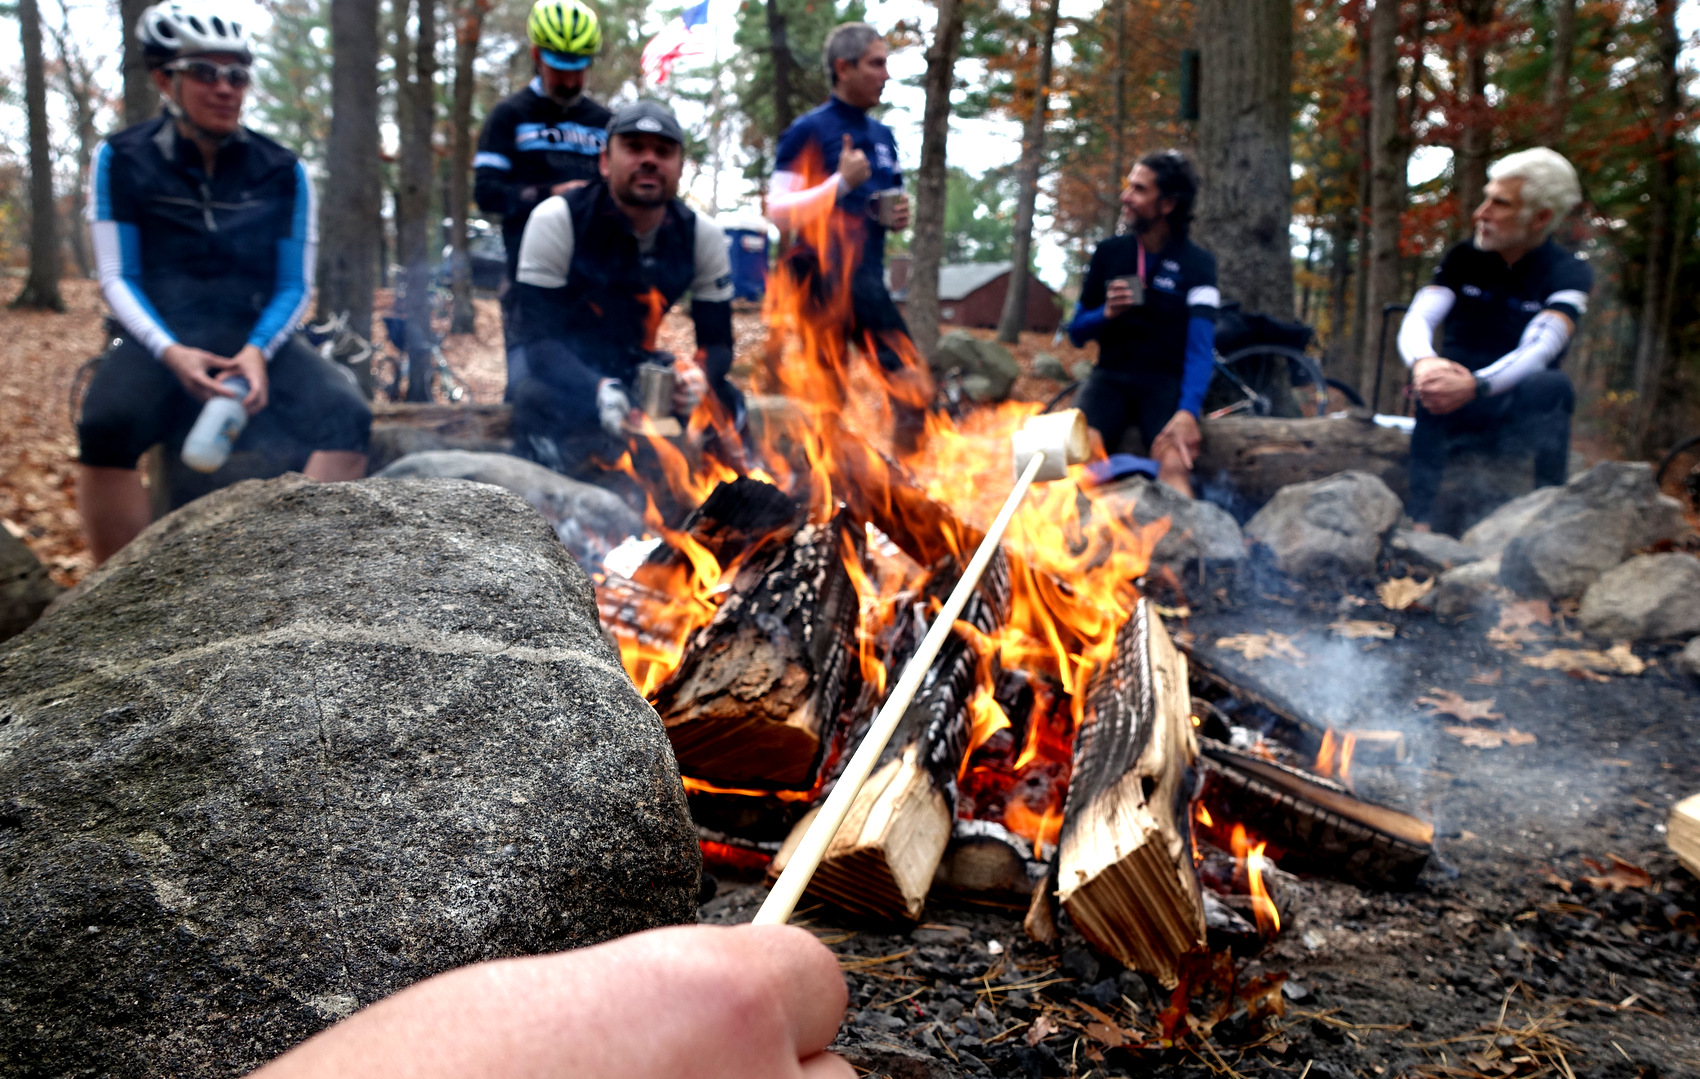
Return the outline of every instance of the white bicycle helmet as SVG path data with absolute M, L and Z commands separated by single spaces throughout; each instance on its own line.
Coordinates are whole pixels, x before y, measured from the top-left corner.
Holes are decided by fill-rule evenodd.
M 238 55 L 244 63 L 252 63 L 253 59 L 243 25 L 217 10 L 222 6 L 211 3 L 164 2 L 149 6 L 138 19 L 135 32 L 151 65 L 159 66 L 182 57 L 213 53 L 229 53 Z

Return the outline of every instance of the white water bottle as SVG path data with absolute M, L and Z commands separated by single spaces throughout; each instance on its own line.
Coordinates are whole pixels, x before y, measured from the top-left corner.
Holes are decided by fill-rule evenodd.
M 238 376 L 223 379 L 223 385 L 235 392 L 236 397 L 214 396 L 206 402 L 182 448 L 181 459 L 191 468 L 204 473 L 216 472 L 226 462 L 248 419 L 242 401 L 250 391 L 249 382 Z

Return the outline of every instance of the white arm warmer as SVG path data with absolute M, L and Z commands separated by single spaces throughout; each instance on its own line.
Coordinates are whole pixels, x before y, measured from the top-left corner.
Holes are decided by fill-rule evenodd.
M 1456 295 L 1451 289 L 1435 285 L 1427 285 L 1417 291 L 1399 328 L 1397 340 L 1398 351 L 1407 367 L 1412 366 L 1416 360 L 1435 355 L 1434 336 L 1456 301 Z
M 767 202 L 767 215 L 782 231 L 795 232 L 819 221 L 830 213 L 836 204 L 841 186 L 840 176 L 836 173 L 814 187 L 805 187 L 801 174 L 785 171 L 776 171 L 773 175 Z
M 1531 374 L 1545 369 L 1562 354 L 1570 339 L 1571 331 L 1567 320 L 1557 312 L 1543 309 L 1527 324 L 1517 347 L 1490 365 L 1477 371 L 1476 376 L 1489 382 L 1490 394 L 1497 395 L 1508 391 Z

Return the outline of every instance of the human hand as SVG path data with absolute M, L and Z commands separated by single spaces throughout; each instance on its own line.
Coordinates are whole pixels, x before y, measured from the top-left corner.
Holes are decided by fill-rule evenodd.
M 603 379 L 597 386 L 596 403 L 600 425 L 609 436 L 618 439 L 623 439 L 627 436 L 625 426 L 633 407 L 624 391 L 623 383 L 616 379 Z
M 674 368 L 675 377 L 672 398 L 672 409 L 676 415 L 688 417 L 694 413 L 707 391 L 707 379 L 702 369 L 693 362 L 681 358 L 675 361 Z
M 847 132 L 843 137 L 841 155 L 839 159 L 838 172 L 847 189 L 853 190 L 860 186 L 870 178 L 872 170 L 865 153 L 854 148 L 852 137 Z
M 269 400 L 269 371 L 263 352 L 256 346 L 246 345 L 232 359 L 226 362 L 225 375 L 238 375 L 247 381 L 250 389 L 242 403 L 247 414 L 252 417 L 265 408 Z
M 1152 443 L 1151 456 L 1161 462 L 1166 457 L 1173 457 L 1185 471 L 1190 472 L 1201 445 L 1201 434 L 1197 418 L 1192 412 L 1182 409 L 1176 411 Z
M 479 964 L 437 976 L 373 1005 L 304 1043 L 255 1074 L 257 1079 L 332 1079 L 383 1074 L 428 1079 L 488 1079 L 520 1075 L 540 1079 L 660 1079 L 683 1075 L 720 1079 L 770 1076 L 779 1079 L 855 1079 L 849 1064 L 824 1050 L 836 1034 L 847 1000 L 845 983 L 832 953 L 805 931 L 791 926 L 683 926 L 653 930 L 572 952 Z
M 175 343 L 166 349 L 160 360 L 177 377 L 184 388 L 196 401 L 203 403 L 215 396 L 236 396 L 217 379 L 229 370 L 231 361 L 208 351 Z
M 1132 285 L 1123 280 L 1118 279 L 1108 282 L 1104 309 L 1106 318 L 1115 318 L 1134 307 Z
M 893 200 L 890 229 L 899 231 L 908 228 L 911 222 L 911 205 L 907 195 L 897 192 L 889 192 L 880 196 L 882 201 L 889 199 Z
M 588 181 L 580 179 L 560 183 L 555 185 L 550 188 L 550 195 L 559 196 L 576 189 L 587 185 Z
M 1424 408 L 1434 415 L 1442 415 L 1455 411 L 1475 398 L 1476 390 L 1474 373 L 1460 364 L 1440 357 L 1432 357 L 1413 366 L 1413 387 Z

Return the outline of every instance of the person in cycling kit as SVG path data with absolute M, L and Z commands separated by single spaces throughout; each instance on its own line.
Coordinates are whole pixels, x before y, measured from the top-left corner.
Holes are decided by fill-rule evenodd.
M 611 111 L 584 94 L 586 73 L 602 45 L 598 16 L 580 0 L 536 0 L 526 24 L 535 75 L 526 87 L 495 105 L 481 130 L 474 162 L 474 198 L 481 211 L 501 216 L 507 268 L 502 304 L 505 343 L 508 356 L 508 399 L 526 371 L 513 291 L 523 234 L 531 214 L 542 201 L 597 179 Z
M 1424 531 L 1432 525 L 1437 495 L 1448 459 L 1459 449 L 1474 447 L 1500 458 L 1532 455 L 1536 487 L 1565 483 L 1575 390 L 1559 366 L 1587 304 L 1593 274 L 1585 260 L 1555 245 L 1550 234 L 1582 198 L 1575 171 L 1561 155 L 1542 147 L 1506 156 L 1491 167 L 1483 202 L 1474 212 L 1474 237 L 1447 250 L 1430 283 L 1417 292 L 1401 325 L 1397 342 L 1417 399 L 1410 455 L 1409 515 Z
M 711 219 L 698 215 L 676 197 L 683 163 L 684 133 L 671 112 L 653 101 L 640 101 L 622 108 L 610 122 L 598 180 L 542 202 L 531 216 L 522 241 L 514 291 L 529 373 L 513 388 L 515 452 L 567 474 L 592 474 L 624 453 L 637 399 L 637 367 L 651 357 L 646 339 L 667 308 L 689 291 L 698 352 L 696 361 L 675 361 L 674 413 L 688 420 L 709 388 L 714 392 L 709 404 L 715 427 L 739 425 L 743 415 L 743 399 L 725 379 L 733 358 L 731 257 L 723 232 Z
M 320 481 L 363 477 L 371 414 L 350 377 L 294 335 L 310 299 L 317 241 L 314 196 L 306 172 L 291 151 L 239 125 L 252 56 L 242 27 L 218 4 L 161 3 L 144 10 L 135 29 L 166 105 L 165 114 L 119 132 L 97 147 L 90 168 L 87 212 L 103 293 L 121 330 L 87 389 L 78 426 L 80 450 L 78 502 L 91 550 L 98 564 L 117 551 L 151 521 L 151 507 L 137 470 L 139 456 L 155 443 L 178 444 L 212 395 L 237 396 L 222 380 L 239 374 L 251 387 L 243 403 L 250 416 L 264 410 L 297 440 L 314 450 L 304 471 Z
M 850 282 L 851 311 L 845 334 L 875 358 L 882 370 L 893 412 L 895 446 L 901 454 L 914 450 L 924 431 L 924 413 L 934 394 L 930 378 L 909 337 L 908 328 L 884 283 L 884 248 L 887 231 L 907 229 L 912 211 L 902 189 L 895 139 L 891 129 L 868 114 L 879 103 L 887 76 L 887 47 L 880 33 L 862 22 L 839 25 L 825 42 L 824 57 L 833 96 L 827 102 L 799 118 L 781 135 L 767 204 L 768 216 L 793 239 L 784 259 L 793 274 L 818 293 L 853 264 Z M 800 237 L 805 229 L 830 215 L 834 219 L 834 237 L 843 237 L 849 250 L 817 251 Z
M 1148 155 L 1132 168 L 1121 196 L 1123 221 L 1131 230 L 1105 240 L 1092 254 L 1069 335 L 1076 347 L 1098 340 L 1098 359 L 1076 402 L 1110 454 L 1117 452 L 1130 426 L 1137 426 L 1148 448 L 1146 453 L 1158 462 L 1160 482 L 1192 497 L 1191 470 L 1200 445 L 1199 414 L 1214 368 L 1213 346 L 1219 297 L 1214 256 L 1187 238 L 1198 184 L 1191 162 L 1176 151 Z

